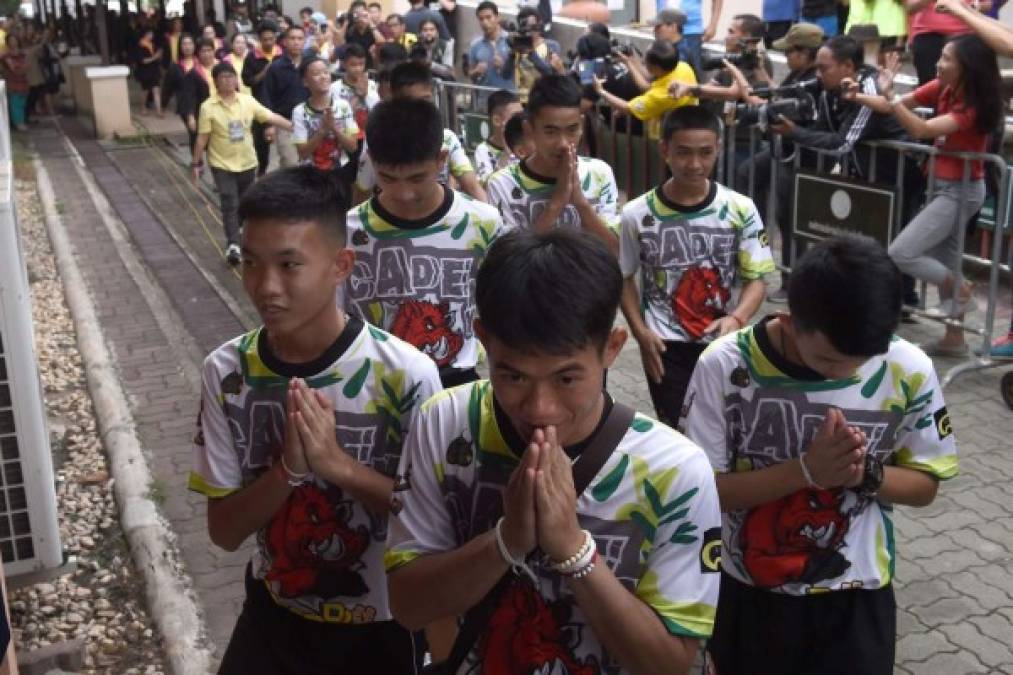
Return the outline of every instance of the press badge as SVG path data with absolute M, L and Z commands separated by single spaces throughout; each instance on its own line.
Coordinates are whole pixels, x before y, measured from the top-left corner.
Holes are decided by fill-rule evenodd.
M 239 143 L 243 141 L 245 136 L 245 131 L 244 126 L 241 120 L 230 120 L 228 127 L 228 135 L 230 143 Z

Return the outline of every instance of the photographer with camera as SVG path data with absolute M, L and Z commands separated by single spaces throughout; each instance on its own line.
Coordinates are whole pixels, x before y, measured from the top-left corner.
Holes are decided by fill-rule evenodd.
M 431 19 L 425 19 L 420 23 L 418 41 L 410 52 L 410 59 L 423 61 L 430 65 L 434 75 L 440 79 L 452 81 L 456 80 L 456 72 L 453 65 L 453 54 L 446 41 L 439 38 L 438 28 L 435 21 Z
M 542 37 L 542 24 L 537 8 L 525 7 L 518 12 L 516 30 L 509 33 L 506 40 L 511 51 L 501 72 L 503 78 L 511 74 L 515 83 L 519 99 L 526 104 L 531 87 L 541 76 L 553 73 L 562 74 L 565 70 L 562 58 L 562 51 L 558 42 Z
M 475 84 L 500 89 L 514 90 L 513 72 L 505 73 L 501 72 L 510 54 L 510 48 L 507 43 L 506 34 L 499 22 L 499 13 L 497 5 L 490 0 L 484 0 L 476 7 L 476 14 L 482 35 L 473 40 L 468 51 L 468 76 Z
M 645 54 L 644 61 L 651 80 L 651 87 L 644 93 L 628 102 L 604 89 L 604 81 L 595 75 L 593 82 L 595 92 L 605 100 L 607 104 L 615 110 L 631 115 L 647 123 L 649 139 L 660 139 L 661 120 L 668 111 L 687 105 L 695 105 L 699 102 L 692 96 L 685 96 L 674 100 L 668 93 L 670 84 L 677 81 L 692 85 L 696 85 L 696 77 L 690 64 L 681 61 L 674 45 L 670 41 L 656 40 Z
M 806 128 L 783 116 L 770 126 L 771 131 L 801 147 L 821 150 L 836 157 L 845 174 L 865 178 L 864 171 L 869 164 L 870 150 L 860 142 L 870 140 L 910 140 L 904 129 L 893 116 L 875 111 L 843 96 L 842 83 L 849 80 L 856 83 L 858 92 L 871 96 L 880 95 L 877 69 L 864 64 L 864 52 L 861 44 L 849 36 L 836 36 L 828 41 L 818 50 L 816 60 L 817 77 L 822 90 L 817 100 L 815 123 Z M 916 164 L 909 159 L 904 169 L 904 199 L 900 226 L 910 221 L 924 191 L 924 180 Z M 896 182 L 898 161 L 896 151 L 881 148 L 877 153 L 877 183 L 893 186 Z M 904 289 L 906 305 L 918 303 L 913 281 L 906 277 Z M 794 183 L 794 167 L 786 164 L 779 182 Z M 802 154 L 802 168 L 815 168 L 816 160 Z M 790 240 L 786 239 L 781 246 L 790 248 Z
M 785 36 L 773 43 L 774 48 L 784 52 L 790 72 L 776 89 L 758 90 L 754 93 L 747 83 L 744 75 L 733 65 L 729 69 L 741 88 L 747 92 L 745 99 L 746 116 L 755 118 L 764 128 L 778 109 L 796 118 L 796 125 L 807 126 L 816 112 L 813 98 L 820 90 L 815 63 L 818 50 L 823 42 L 823 32 L 819 26 L 807 23 L 798 23 L 791 27 Z M 737 189 L 744 192 L 749 190 L 749 175 L 753 173 L 753 187 L 751 196 L 756 204 L 763 222 L 768 222 L 767 206 L 770 183 L 772 149 L 766 148 L 755 154 L 749 161 L 737 165 L 735 185 Z M 780 179 L 777 183 L 776 219 L 780 227 L 782 242 L 790 241 L 789 205 L 793 202 L 794 182 Z M 776 159 L 788 169 L 795 156 L 791 142 L 784 140 L 780 155 Z M 781 289 L 770 293 L 770 301 L 786 302 L 787 275 L 783 275 Z M 782 265 L 791 267 L 791 246 L 782 245 Z M 807 166 L 813 165 L 812 158 L 802 162 Z M 790 101 L 799 103 L 794 107 L 785 104 Z M 743 115 L 737 115 L 740 124 L 744 123 Z

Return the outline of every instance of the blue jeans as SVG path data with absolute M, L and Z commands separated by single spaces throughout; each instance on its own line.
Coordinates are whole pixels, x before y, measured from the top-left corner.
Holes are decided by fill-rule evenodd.
M 693 35 L 684 35 L 680 44 L 685 46 L 687 52 L 689 57 L 689 61 L 697 75 L 698 81 L 701 75 L 702 55 L 702 34 L 697 34 Z
M 801 17 L 800 22 L 808 23 L 818 25 L 823 31 L 826 38 L 828 39 L 837 35 L 839 31 L 838 16 L 835 14 L 818 17 Z

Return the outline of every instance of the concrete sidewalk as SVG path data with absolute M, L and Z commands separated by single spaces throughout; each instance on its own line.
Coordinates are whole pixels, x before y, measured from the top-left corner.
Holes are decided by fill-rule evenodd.
M 207 538 L 204 498 L 186 491 L 191 439 L 199 400 L 199 366 L 204 354 L 257 322 L 235 274 L 224 263 L 217 248 L 223 238 L 212 207 L 189 188 L 183 167 L 157 145 L 105 147 L 89 139 L 75 120 L 64 118 L 57 126 L 40 126 L 29 136 L 54 183 L 76 255 L 130 402 L 164 512 L 178 535 L 183 561 L 193 580 L 207 624 L 208 637 L 221 655 L 243 598 L 243 573 L 250 547 L 229 554 L 212 545 Z M 895 518 L 897 541 L 898 673 L 1013 673 L 1013 508 L 1006 494 L 1013 479 L 1013 458 L 1008 451 L 1013 432 L 1013 414 L 1003 405 L 998 392 L 1001 369 L 967 375 L 945 391 L 961 454 L 961 476 L 943 485 L 937 502 L 927 509 L 896 509 Z M 648 413 L 652 410 L 635 343 L 631 340 L 610 375 L 610 388 L 617 397 Z M 73 165 L 64 140 L 64 132 L 109 201 L 119 222 L 110 230 Z M 919 342 L 942 331 L 935 324 L 903 325 L 902 335 Z M 938 361 L 940 375 L 954 362 Z

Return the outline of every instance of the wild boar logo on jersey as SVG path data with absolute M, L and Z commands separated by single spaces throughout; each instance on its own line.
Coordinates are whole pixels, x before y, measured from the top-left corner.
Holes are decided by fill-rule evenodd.
M 411 344 L 434 360 L 438 367 L 450 365 L 465 343 L 463 337 L 452 330 L 448 304 L 444 301 L 438 304 L 425 301 L 406 301 L 400 307 L 391 326 L 391 332 L 395 335 Z
M 278 583 L 278 592 L 284 599 L 310 595 L 326 598 L 338 596 L 360 596 L 368 592 L 368 587 L 357 569 L 362 566 L 360 561 L 369 544 L 370 536 L 366 526 L 351 527 L 352 506 L 350 501 L 335 500 L 331 490 L 326 491 L 314 485 L 306 485 L 294 491 L 271 521 L 266 534 L 267 549 L 273 563 L 265 579 Z
M 855 509 L 850 496 L 853 492 L 842 490 L 833 491 L 806 489 L 753 509 L 745 519 L 740 535 L 745 567 L 756 587 L 773 588 L 789 583 L 813 584 L 838 577 L 848 570 L 852 564 L 840 552 Z
M 699 339 L 710 324 L 715 320 L 724 315 L 724 308 L 731 296 L 729 289 L 723 285 L 718 271 L 712 267 L 694 266 L 684 271 L 672 296 L 672 310 L 688 334 L 695 339 Z
M 515 675 L 535 673 L 548 673 L 563 675 L 596 675 L 600 671 L 593 657 L 582 663 L 571 652 L 580 642 L 579 630 L 568 620 L 572 608 L 566 603 L 557 601 L 550 604 L 528 583 L 516 583 L 504 592 L 479 644 L 480 668 L 483 675 Z

